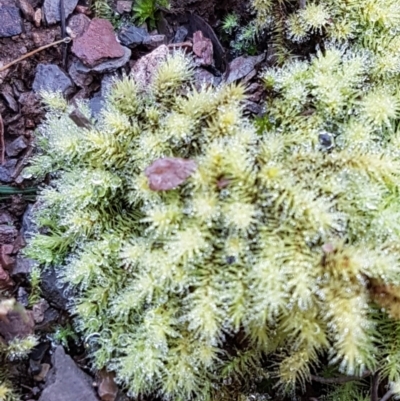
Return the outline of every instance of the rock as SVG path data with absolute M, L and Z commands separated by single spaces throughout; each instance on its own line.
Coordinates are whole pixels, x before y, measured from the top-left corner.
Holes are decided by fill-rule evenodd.
M 69 77 L 56 65 L 50 64 L 39 64 L 37 67 L 36 73 L 32 87 L 33 91 L 37 93 L 43 90 L 52 91 L 60 91 L 64 94 L 66 94 L 73 88 L 73 84 Z
M 17 159 L 9 159 L 2 165 L 0 165 L 0 182 L 5 183 L 11 183 L 13 180 L 12 175 L 17 162 Z M 1 244 L 1 239 L 0 242 Z
M 89 106 L 91 111 L 91 115 L 94 119 L 95 118 L 99 115 L 104 106 L 105 99 L 104 98 L 101 94 L 101 92 L 98 92 L 94 94 L 94 96 L 90 99 L 89 104 Z
M 10 85 L 4 85 L 1 91 L 1 94 L 5 99 L 10 109 L 17 113 L 19 111 L 19 107 L 15 99 L 13 91 Z
M 72 52 L 87 66 L 92 67 L 110 58 L 119 58 L 123 57 L 125 53 L 123 47 L 117 42 L 112 25 L 108 20 L 94 18 L 91 22 L 86 32 L 81 36 L 75 39 L 72 46 Z
M 43 9 L 39 8 L 35 11 L 34 15 L 34 19 L 33 21 L 36 28 L 40 27 L 42 18 L 42 10 Z
M 118 387 L 115 382 L 115 374 L 112 372 L 108 372 L 104 369 L 98 372 L 99 381 L 98 388 L 98 395 L 102 401 L 115 401 L 118 394 Z
M 29 21 L 34 21 L 34 17 L 35 13 L 34 9 L 28 0 L 17 0 L 17 4 L 25 18 Z
M 91 15 L 91 12 L 90 7 L 81 5 L 78 4 L 76 7 L 75 11 L 82 14 L 89 15 L 87 16 Z
M 18 156 L 21 152 L 27 148 L 28 144 L 28 141 L 24 136 L 20 136 L 6 146 L 6 152 L 8 156 Z
M 38 202 L 37 203 L 28 205 L 23 215 L 22 220 L 22 230 L 21 228 L 22 235 L 25 241 L 26 240 L 32 238 L 33 234 L 37 233 L 38 232 L 38 228 L 33 219 L 33 211 L 39 207 Z
M 188 34 L 188 30 L 186 27 L 182 26 L 179 26 L 174 36 L 173 43 L 179 43 L 184 42 Z
M 82 14 L 77 14 L 72 16 L 69 20 L 66 30 L 69 36 L 73 39 L 74 39 L 83 35 L 84 33 L 88 28 L 90 23 L 90 20 L 86 15 Z
M 164 61 L 169 53 L 168 47 L 165 45 L 161 45 L 153 51 L 139 59 L 133 66 L 130 74 L 132 75 L 140 87 L 145 88 L 150 85 L 153 79 L 155 73 L 158 67 L 162 61 Z
M 21 16 L 18 8 L 14 6 L 10 5 L 2 5 L 0 2 L 0 22 L 1 20 L 0 29 L 0 37 L 10 37 L 21 34 L 23 31 L 23 25 Z
M 100 73 L 106 73 L 114 71 L 123 66 L 129 61 L 131 54 L 131 50 L 126 47 L 122 47 L 124 53 L 123 57 L 103 62 L 93 67 L 86 67 L 83 63 L 79 62 L 76 63 L 76 70 L 80 73 L 87 74 L 92 71 Z
M 4 245 L 5 244 L 12 244 L 18 234 L 18 230 L 12 225 L 2 224 L 0 226 L 0 244 Z
M 77 367 L 75 363 L 70 356 L 66 355 L 62 346 L 58 346 L 55 350 L 52 356 L 52 368 L 48 374 L 45 387 L 38 401 L 99 401 L 94 391 L 91 378 Z
M 31 273 L 32 269 L 35 265 L 34 261 L 25 257 L 19 253 L 16 258 L 15 263 L 11 272 L 11 276 L 14 278 L 18 276 L 26 278 Z
M 265 54 L 262 54 L 258 56 L 251 56 L 249 57 L 241 56 L 233 60 L 229 65 L 228 71 L 224 76 L 225 83 L 229 84 L 234 82 L 245 77 L 254 71 L 255 67 L 262 62 L 265 58 Z
M 8 342 L 15 338 L 23 338 L 34 333 L 34 322 L 30 312 L 25 310 L 12 310 L 7 313 L 6 318 L 0 320 L 0 335 Z
M 158 34 L 154 35 L 151 35 L 144 39 L 146 40 L 143 41 L 143 45 L 150 49 L 154 49 L 160 46 L 160 45 L 167 44 L 167 39 L 165 35 L 163 34 Z
M 20 287 L 18 288 L 17 297 L 17 301 L 25 307 L 27 307 L 29 303 L 29 295 L 24 287 Z
M 119 14 L 128 13 L 130 13 L 132 9 L 132 5 L 133 3 L 132 1 L 120 0 L 118 0 L 116 5 L 116 9 Z
M 60 11 L 60 0 L 44 0 L 43 10 L 46 21 L 49 25 L 54 24 L 61 20 Z M 73 11 L 77 5 L 78 0 L 64 0 L 64 5 L 65 15 L 66 19 Z
M 13 217 L 12 216 L 9 212 L 5 211 L 1 211 L 0 214 L 0 224 L 5 224 L 12 225 L 14 221 Z
M 14 246 L 10 244 L 3 244 L 1 245 L 0 246 L 0 265 L 3 269 L 8 270 L 10 270 L 13 266 L 15 262 L 15 258 L 11 255 L 13 254 Z
M 57 33 L 57 31 L 53 29 L 42 29 L 44 30 L 40 30 L 33 32 L 32 33 L 32 39 L 34 43 L 37 47 L 40 47 L 48 44 L 54 41 L 56 37 Z
M 35 322 L 36 323 L 41 323 L 43 322 L 46 310 L 50 307 L 47 301 L 43 299 L 42 299 L 32 307 L 32 315 Z
M 77 63 L 78 64 L 83 64 L 80 61 L 72 62 L 68 71 L 68 72 L 73 81 L 77 86 L 82 88 L 85 87 L 89 86 L 92 82 L 93 80 L 93 76 L 88 73 L 82 73 L 78 71 Z
M 44 381 L 50 369 L 50 364 L 44 363 L 40 365 L 41 367 L 40 373 L 36 375 L 33 377 L 35 381 Z
M 198 58 L 200 65 L 209 66 L 213 64 L 213 48 L 212 41 L 203 35 L 202 31 L 196 31 L 193 35 L 193 52 Z
M 194 71 L 195 86 L 198 91 L 203 86 L 210 86 L 215 85 L 215 78 L 213 74 L 206 70 L 202 68 L 199 68 Z
M 67 306 L 69 301 L 72 297 L 73 291 L 68 285 L 61 282 L 57 275 L 56 268 L 52 266 L 43 270 L 41 276 L 41 282 L 42 296 L 48 301 L 50 305 L 53 305 L 57 308 L 63 310 L 67 310 Z
M 14 283 L 12 279 L 10 277 L 9 273 L 3 269 L 4 268 L 0 266 L 0 290 L 7 290 L 13 287 Z
M 128 25 L 121 28 L 118 34 L 118 38 L 123 46 L 134 47 L 141 44 L 150 36 L 147 30 L 133 25 Z

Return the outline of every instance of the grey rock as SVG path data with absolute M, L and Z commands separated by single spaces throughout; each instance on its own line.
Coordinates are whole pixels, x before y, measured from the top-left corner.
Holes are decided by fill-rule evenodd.
M 87 86 L 91 84 L 93 80 L 93 76 L 88 73 L 83 73 L 78 71 L 77 64 L 82 62 L 78 61 L 77 61 L 72 63 L 68 71 L 69 74 L 72 79 L 77 86 L 82 88 Z
M 106 73 L 114 71 L 123 66 L 129 61 L 131 55 L 131 51 L 128 47 L 123 47 L 124 51 L 124 55 L 120 58 L 109 60 L 101 63 L 93 67 L 89 67 L 85 66 L 82 62 L 78 61 L 76 64 L 76 70 L 80 73 L 87 74 L 91 72 Z
M 254 74 L 254 70 L 256 66 L 265 60 L 265 54 L 260 54 L 262 55 L 247 57 L 241 56 L 233 60 L 230 64 L 227 72 L 224 77 L 226 84 L 229 84 L 246 77 L 246 76 L 250 74 Z
M 6 152 L 8 156 L 16 156 L 25 149 L 27 148 L 28 144 L 27 140 L 24 136 L 20 136 L 6 146 Z
M 125 46 L 134 47 L 141 44 L 150 36 L 148 32 L 144 29 L 133 25 L 128 25 L 121 28 L 118 34 L 118 38 L 121 44 Z
M 23 305 L 24 307 L 28 307 L 29 303 L 29 295 L 23 286 L 18 288 L 17 297 L 17 301 Z
M 104 98 L 101 93 L 102 92 L 98 92 L 94 94 L 93 98 L 91 98 L 89 102 L 89 106 L 91 111 L 91 115 L 94 119 L 95 118 L 99 115 L 104 106 L 105 99 Z
M 36 73 L 32 87 L 34 92 L 38 92 L 42 90 L 53 91 L 60 91 L 64 94 L 66 94 L 73 88 L 73 84 L 71 80 L 58 66 L 51 64 L 39 64 L 37 67 Z
M 23 31 L 23 25 L 22 20 L 19 9 L 17 7 L 10 5 L 2 5 L 0 2 L 0 37 L 10 37 L 21 34 Z
M 49 24 L 54 24 L 61 20 L 60 11 L 60 0 L 45 0 L 44 3 L 43 8 L 46 21 Z M 78 0 L 64 0 L 65 17 L 67 18 L 73 11 L 77 5 Z
M 143 45 L 150 49 L 154 49 L 161 45 L 166 44 L 167 44 L 167 39 L 165 35 L 163 34 L 158 34 L 156 35 L 152 35 L 148 37 L 143 41 Z
M 13 180 L 12 175 L 17 162 L 17 159 L 9 159 L 2 165 L 0 165 L 0 182 L 5 183 L 11 183 Z
M 83 35 L 86 30 L 88 29 L 90 22 L 90 20 L 86 15 L 82 14 L 76 14 L 71 17 L 68 22 L 68 25 L 66 29 L 69 36 L 73 39 L 74 39 Z
M 173 43 L 179 43 L 184 42 L 188 34 L 188 30 L 186 27 L 182 26 L 179 26 L 174 36 Z
M 111 87 L 116 79 L 116 75 L 114 74 L 105 74 L 101 82 L 101 96 L 103 96 L 105 98 L 108 94 L 111 88 Z
M 6 224 L 0 224 L 0 244 L 10 244 L 14 241 L 18 234 L 18 230 L 12 225 Z
M 26 209 L 23 215 L 22 220 L 22 227 L 21 232 L 24 239 L 25 240 L 27 240 L 31 238 L 34 234 L 38 232 L 38 228 L 33 219 L 33 214 L 34 210 L 38 207 L 38 203 L 34 203 L 36 204 L 29 204 Z
M 196 69 L 194 74 L 195 84 L 196 89 L 201 90 L 199 89 L 203 86 L 214 86 L 215 84 L 215 78 L 213 74 L 206 70 L 201 68 L 197 68 L 199 69 Z
M 99 400 L 95 393 L 92 384 L 92 379 L 87 374 L 80 370 L 70 356 L 65 354 L 65 352 L 62 346 L 58 346 L 55 350 L 52 356 L 52 367 L 46 379 L 46 385 L 38 401 L 97 401 Z
M 18 252 L 14 266 L 12 269 L 11 273 L 11 277 L 16 278 L 14 277 L 18 277 L 22 278 L 28 276 L 31 272 L 36 263 L 32 260 L 25 257 L 19 253 Z
M 63 310 L 67 310 L 68 303 L 71 298 L 73 294 L 73 290 L 65 283 L 62 283 L 60 279 L 57 274 L 56 268 L 53 266 L 51 266 L 42 271 L 41 278 L 41 283 L 42 295 L 50 304 L 59 309 Z

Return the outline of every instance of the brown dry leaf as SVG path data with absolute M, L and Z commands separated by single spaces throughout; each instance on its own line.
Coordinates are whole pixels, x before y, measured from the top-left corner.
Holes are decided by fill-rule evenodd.
M 189 159 L 175 158 L 161 158 L 153 162 L 150 166 L 146 168 L 145 173 L 149 181 L 149 186 L 152 191 L 162 191 L 174 189 L 181 184 L 194 172 L 197 167 L 195 161 Z
M 4 133 L 4 126 L 2 117 L 0 112 L 0 165 L 3 165 L 5 161 L 5 150 Z

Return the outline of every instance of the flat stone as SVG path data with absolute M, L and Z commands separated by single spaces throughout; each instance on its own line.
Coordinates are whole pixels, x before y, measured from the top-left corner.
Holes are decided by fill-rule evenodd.
M 65 352 L 62 346 L 58 346 L 55 350 L 52 356 L 52 367 L 46 378 L 46 382 L 45 387 L 38 401 L 97 401 L 99 400 L 94 391 L 91 378 L 87 374 L 80 370 L 70 356 L 65 354 Z
M 124 53 L 123 57 L 111 60 L 105 61 L 93 67 L 86 67 L 83 63 L 78 61 L 76 64 L 76 70 L 80 73 L 87 74 L 91 72 L 106 73 L 112 72 L 125 65 L 129 60 L 131 56 L 131 50 L 126 47 L 122 47 Z
M 141 44 L 150 36 L 147 30 L 143 29 L 143 28 L 132 25 L 126 25 L 119 30 L 118 37 L 122 45 L 130 47 L 135 47 Z
M 202 68 L 199 68 L 194 71 L 195 86 L 199 91 L 202 86 L 211 86 L 215 85 L 215 77 L 213 74 L 206 70 Z
M 95 118 L 100 114 L 103 108 L 105 103 L 105 99 L 102 95 L 100 91 L 94 94 L 94 96 L 90 99 L 89 103 L 89 107 L 91 111 L 91 115 L 94 119 Z
M 257 65 L 261 63 L 265 58 L 265 54 L 262 54 L 258 56 L 251 56 L 249 57 L 241 56 L 233 60 L 229 65 L 228 72 L 224 75 L 225 83 L 229 84 L 241 79 L 252 73 Z
M 84 33 L 88 28 L 90 24 L 90 20 L 86 15 L 82 14 L 77 14 L 75 15 L 74 15 L 69 19 L 68 24 L 66 30 L 69 36 L 73 39 L 74 39 L 83 35 Z
M 14 248 L 14 246 L 10 244 L 0 244 L 0 265 L 3 269 L 8 270 L 10 270 L 13 266 L 15 262 L 15 258 L 12 255 Z
M 60 0 L 44 0 L 43 10 L 47 24 L 54 24 L 61 20 L 60 11 Z M 78 0 L 64 0 L 64 5 L 65 15 L 66 19 L 74 10 L 77 5 Z
M 94 18 L 89 25 L 88 29 L 83 35 L 75 39 L 72 46 L 72 51 L 86 66 L 93 67 L 101 63 L 105 60 L 115 58 L 119 58 L 123 57 L 125 53 L 123 48 L 121 45 L 116 39 L 112 24 L 107 20 L 96 18 Z
M 119 0 L 116 5 L 116 9 L 119 14 L 128 13 L 130 13 L 132 10 L 132 6 L 133 2 L 131 1 L 123 0 Z
M 8 342 L 15 338 L 23 338 L 29 335 L 32 335 L 34 331 L 34 322 L 31 314 L 29 311 L 21 310 L 12 310 L 7 313 L 6 319 L 0 320 L 0 335 Z
M 36 73 L 32 87 L 35 92 L 39 92 L 43 90 L 52 91 L 60 91 L 64 94 L 66 94 L 73 88 L 73 84 L 71 80 L 57 65 L 49 64 L 39 64 L 37 67 Z
M 28 144 L 28 141 L 24 136 L 20 136 L 6 146 L 6 152 L 8 156 L 18 156 L 21 152 L 27 148 Z
M 86 73 L 80 72 L 79 73 L 77 65 L 79 64 L 83 66 L 86 69 L 80 61 L 76 61 L 76 62 L 71 63 L 70 67 L 68 71 L 69 75 L 77 86 L 82 88 L 87 86 L 91 84 L 93 80 L 93 76 L 91 74 L 90 76 L 90 71 Z
M 143 41 L 143 45 L 150 49 L 154 49 L 160 46 L 160 45 L 167 44 L 167 39 L 165 35 L 163 34 L 158 34 L 154 35 L 151 35 L 144 39 L 146 40 Z
M 42 19 L 42 10 L 43 9 L 39 8 L 35 11 L 34 16 L 34 24 L 36 28 L 40 27 Z
M 173 43 L 179 43 L 184 42 L 188 34 L 188 30 L 186 27 L 182 26 L 179 26 L 174 36 Z
M 198 58 L 200 65 L 209 66 L 213 64 L 213 45 L 211 40 L 203 35 L 202 31 L 196 31 L 193 35 L 193 52 Z
M 23 25 L 21 16 L 18 8 L 14 6 L 10 5 L 2 5 L 0 2 L 0 22 L 1 20 L 0 29 L 0 37 L 10 37 L 21 34 L 23 31 Z
M 22 256 L 20 252 L 16 258 L 15 263 L 13 267 L 11 273 L 12 278 L 16 277 L 25 278 L 29 275 L 31 274 L 32 270 L 36 263 L 32 260 Z
M 12 244 L 18 234 L 18 230 L 12 225 L 4 224 L 0 224 L 0 244 Z

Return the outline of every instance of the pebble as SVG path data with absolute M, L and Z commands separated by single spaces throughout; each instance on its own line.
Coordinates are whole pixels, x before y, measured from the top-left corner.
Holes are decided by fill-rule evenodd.
M 17 0 L 17 4 L 25 18 L 29 21 L 33 21 L 35 12 L 34 9 L 30 3 L 26 0 Z
M 180 43 L 184 42 L 188 34 L 188 29 L 185 27 L 183 26 L 179 26 L 174 36 L 173 43 Z
M 128 13 L 130 13 L 132 9 L 132 5 L 133 3 L 132 1 L 120 0 L 118 0 L 116 5 L 116 9 L 119 14 Z
M 12 174 L 16 165 L 17 161 L 16 159 L 9 159 L 2 165 L 0 165 L 0 182 L 3 183 L 10 183 L 13 181 Z M 0 243 L 2 243 L 1 240 L 0 238 Z
M 93 76 L 88 73 L 83 73 L 78 71 L 78 69 L 77 65 L 79 64 L 83 66 L 85 68 L 80 61 L 76 61 L 72 63 L 71 63 L 70 67 L 68 71 L 69 75 L 77 86 L 82 88 L 87 86 L 91 84 L 93 80 Z
M 213 64 L 213 45 L 211 40 L 203 35 L 202 31 L 196 31 L 193 35 L 193 51 L 198 58 L 199 64 L 205 66 L 209 66 Z
M 64 94 L 66 94 L 73 88 L 73 84 L 71 80 L 57 65 L 49 64 L 39 64 L 37 67 L 36 73 L 32 87 L 34 92 L 38 92 L 42 90 L 53 91 L 60 91 Z
M 251 74 L 255 75 L 255 70 L 254 72 L 255 67 L 265 60 L 265 54 L 262 54 L 258 56 L 251 56 L 249 57 L 241 56 L 233 60 L 230 64 L 227 72 L 224 77 L 226 84 L 229 84 L 246 77 L 247 75 Z
M 20 136 L 6 146 L 6 152 L 9 157 L 18 156 L 21 152 L 27 148 L 28 144 L 27 140 L 24 136 Z
M 119 30 L 118 37 L 119 40 L 122 45 L 130 47 L 134 47 L 141 44 L 150 36 L 147 30 L 143 29 L 143 28 L 132 25 L 126 25 Z
M 41 8 L 39 8 L 35 11 L 34 18 L 34 24 L 36 28 L 40 27 L 42 18 L 42 12 Z
M 108 59 L 117 58 L 122 58 L 125 54 L 124 49 L 117 40 L 111 23 L 107 20 L 96 18 L 94 18 L 89 25 L 89 27 L 83 35 L 75 39 L 72 46 L 72 51 L 87 67 L 93 67 L 103 62 Z
M 49 24 L 54 24 L 61 20 L 60 11 L 60 0 L 44 0 L 43 10 L 46 21 Z M 67 18 L 74 10 L 77 5 L 78 0 L 64 0 L 65 17 Z
M 69 20 L 66 30 L 69 36 L 73 39 L 74 39 L 83 35 L 84 33 L 88 28 L 90 23 L 90 20 L 86 15 L 82 14 L 77 14 L 72 16 Z
M 167 39 L 165 35 L 163 34 L 158 34 L 154 35 L 151 35 L 144 39 L 143 44 L 144 45 L 151 50 L 156 48 L 160 46 L 160 45 L 167 44 Z
M 9 5 L 2 5 L 0 2 L 0 37 L 12 37 L 21 34 L 23 31 L 23 27 L 22 20 L 19 9 L 17 7 Z

